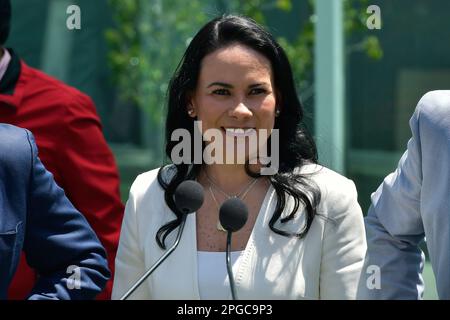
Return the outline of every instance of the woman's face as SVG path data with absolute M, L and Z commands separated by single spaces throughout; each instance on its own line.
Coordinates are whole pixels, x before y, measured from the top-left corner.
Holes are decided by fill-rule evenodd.
M 276 109 L 276 98 L 272 70 L 270 62 L 265 56 L 246 46 L 239 44 L 235 44 L 219 49 L 204 57 L 202 61 L 198 84 L 190 102 L 191 116 L 202 122 L 202 132 L 211 129 L 219 129 L 225 142 L 226 137 L 243 137 L 248 138 L 252 135 L 260 136 L 260 129 L 266 129 L 269 136 L 274 126 Z M 262 141 L 258 141 L 260 146 Z

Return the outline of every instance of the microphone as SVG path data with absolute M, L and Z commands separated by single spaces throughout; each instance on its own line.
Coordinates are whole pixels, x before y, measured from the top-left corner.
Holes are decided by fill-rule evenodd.
M 174 193 L 174 201 L 177 208 L 182 212 L 181 221 L 176 239 L 174 243 L 162 257 L 157 261 L 153 265 L 119 300 L 125 300 L 146 280 L 177 247 L 181 237 L 184 227 L 186 221 L 187 215 L 196 211 L 202 206 L 204 199 L 203 187 L 198 183 L 192 180 L 188 180 L 181 183 L 176 189 Z
M 247 221 L 248 217 L 248 210 L 246 205 L 241 199 L 237 198 L 230 198 L 223 203 L 220 208 L 219 213 L 219 219 L 222 226 L 227 232 L 226 255 L 226 259 L 227 269 L 231 292 L 233 300 L 237 300 L 237 297 L 235 287 L 234 278 L 231 266 L 230 249 L 231 251 L 231 241 L 232 233 L 238 231 L 244 226 Z

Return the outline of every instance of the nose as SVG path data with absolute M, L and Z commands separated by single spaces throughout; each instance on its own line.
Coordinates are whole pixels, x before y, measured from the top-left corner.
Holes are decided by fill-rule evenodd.
M 229 116 L 237 120 L 245 120 L 251 117 L 252 117 L 253 114 L 251 110 L 243 103 L 239 103 L 236 107 L 230 109 L 229 112 Z

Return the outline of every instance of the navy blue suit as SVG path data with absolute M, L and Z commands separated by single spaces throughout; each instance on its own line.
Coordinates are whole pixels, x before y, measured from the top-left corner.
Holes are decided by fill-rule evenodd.
M 30 294 L 30 299 L 92 299 L 102 290 L 110 276 L 107 264 L 105 251 L 95 234 L 83 216 L 77 211 L 66 197 L 63 190 L 57 186 L 51 174 L 44 167 L 38 157 L 37 150 L 32 134 L 27 130 L 0 123 L 0 299 L 5 299 L 10 281 L 15 272 L 22 250 L 25 252 L 29 265 L 39 273 L 38 281 Z

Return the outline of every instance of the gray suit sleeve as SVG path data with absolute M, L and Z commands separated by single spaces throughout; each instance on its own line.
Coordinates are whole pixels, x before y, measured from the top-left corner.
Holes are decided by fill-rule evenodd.
M 424 289 L 422 275 L 424 256 L 418 245 L 424 238 L 424 228 L 422 223 L 420 206 L 422 182 L 421 157 L 421 138 L 419 134 L 419 128 L 420 108 L 418 107 L 410 121 L 412 136 L 408 143 L 407 150 L 400 160 L 396 171 L 387 176 L 384 181 L 372 196 L 372 203 L 365 221 L 368 249 L 365 263 L 359 285 L 357 298 L 362 299 L 422 299 Z

